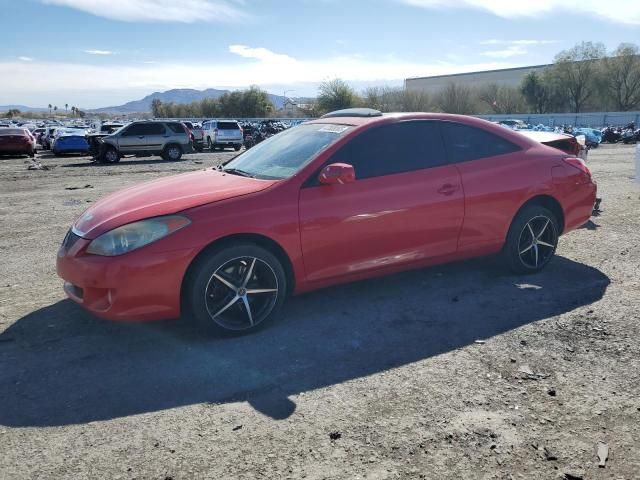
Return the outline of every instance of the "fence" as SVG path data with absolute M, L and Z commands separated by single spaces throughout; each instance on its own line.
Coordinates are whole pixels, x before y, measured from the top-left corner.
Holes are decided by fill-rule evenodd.
M 640 112 L 608 112 L 586 113 L 573 113 L 523 114 L 477 115 L 477 117 L 492 121 L 497 121 L 509 119 L 514 119 L 521 120 L 529 124 L 534 125 L 542 124 L 546 126 L 552 126 L 570 125 L 580 127 L 586 127 L 599 128 L 610 125 L 617 126 L 623 126 L 632 122 L 638 125 L 640 122 Z
M 640 122 L 640 112 L 636 111 L 632 112 L 606 112 L 584 113 L 560 113 L 538 114 L 507 114 L 473 115 L 490 121 L 497 121 L 511 119 L 521 120 L 529 124 L 534 125 L 542 124 L 550 127 L 565 125 L 570 125 L 578 127 L 586 127 L 599 128 L 610 125 L 617 126 L 623 126 L 632 122 L 639 126 Z M 297 125 L 312 118 L 234 118 L 240 122 L 260 122 L 264 120 L 270 120 L 279 121 L 292 126 Z M 172 120 L 200 122 L 203 118 L 181 118 Z

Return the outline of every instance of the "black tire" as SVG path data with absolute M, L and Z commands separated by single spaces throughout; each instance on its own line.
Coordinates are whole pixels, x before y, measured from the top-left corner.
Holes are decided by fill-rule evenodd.
M 506 240 L 502 255 L 505 263 L 514 273 L 521 274 L 537 273 L 543 269 L 552 259 L 556 251 L 559 235 L 558 221 L 555 215 L 545 207 L 538 205 L 529 205 L 520 210 L 512 222 Z
M 162 154 L 162 158 L 167 161 L 179 161 L 183 155 L 182 149 L 179 145 L 175 144 L 170 144 L 164 147 Z
M 222 246 L 212 250 L 206 255 L 198 259 L 185 279 L 183 291 L 183 309 L 185 318 L 204 330 L 217 335 L 240 335 L 254 332 L 262 328 L 275 317 L 284 302 L 288 286 L 285 272 L 282 265 L 276 256 L 268 250 L 257 245 L 248 243 L 231 246 Z M 248 282 L 244 283 L 250 272 L 252 276 Z M 266 290 L 263 292 L 251 292 L 251 290 Z
M 199 146 L 194 146 L 194 150 L 198 153 L 202 153 L 204 149 L 202 145 L 197 145 Z
M 234 145 L 234 147 L 233 147 L 236 152 L 240 150 L 242 146 L 240 145 Z
M 117 149 L 112 146 L 108 146 L 104 151 L 101 157 L 102 162 L 107 163 L 119 163 L 121 156 Z

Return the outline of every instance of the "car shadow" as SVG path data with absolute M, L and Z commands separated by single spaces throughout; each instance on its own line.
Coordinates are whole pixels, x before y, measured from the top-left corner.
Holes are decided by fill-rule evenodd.
M 504 274 L 490 258 L 414 271 L 331 288 L 290 299 L 277 322 L 249 336 L 221 339 L 208 337 L 190 328 L 185 321 L 124 324 L 98 320 L 70 301 L 63 300 L 22 317 L 0 335 L 0 424 L 8 426 L 50 426 L 86 423 L 195 404 L 246 401 L 270 418 L 285 419 L 297 408 L 290 396 L 381 372 L 469 345 L 477 339 L 486 339 L 530 323 L 552 317 L 601 299 L 609 284 L 609 278 L 597 269 L 558 256 L 541 274 L 523 277 Z
M 72 168 L 92 166 L 93 167 L 112 167 L 138 165 L 174 163 L 185 161 L 189 159 L 184 157 L 184 156 L 178 161 L 165 160 L 160 157 L 151 156 L 149 157 L 143 157 L 144 160 L 123 157 L 120 162 L 114 163 L 105 163 L 97 161 L 90 157 L 84 157 L 87 158 L 87 162 L 62 165 L 63 168 Z

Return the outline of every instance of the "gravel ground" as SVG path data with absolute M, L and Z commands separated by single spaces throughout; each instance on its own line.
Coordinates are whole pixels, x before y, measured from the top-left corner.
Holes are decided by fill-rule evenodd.
M 603 214 L 561 239 L 557 257 L 541 275 L 518 277 L 502 271 L 492 259 L 481 259 L 332 288 L 290 299 L 280 320 L 257 334 L 235 339 L 205 339 L 182 322 L 124 325 L 97 320 L 63 297 L 61 280 L 55 274 L 55 254 L 67 228 L 89 203 L 118 188 L 160 176 L 211 166 L 235 153 L 189 154 L 179 163 L 127 159 L 113 166 L 91 165 L 86 158 L 39 155 L 39 161 L 50 170 L 26 170 L 30 162 L 26 157 L 0 159 L 0 454 L 0 479 L 228 479 L 232 478 L 383 479 L 553 479 L 557 478 L 640 479 L 640 284 L 640 192 L 634 181 L 633 146 L 604 146 L 591 152 L 589 161 L 603 198 Z M 599 468 L 597 452 L 600 441 L 608 446 L 607 466 Z

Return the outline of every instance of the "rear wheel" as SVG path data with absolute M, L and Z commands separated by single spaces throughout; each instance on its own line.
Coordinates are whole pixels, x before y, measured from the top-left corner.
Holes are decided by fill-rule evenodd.
M 277 257 L 267 250 L 254 244 L 242 244 L 216 250 L 210 255 L 201 259 L 194 267 L 186 280 L 183 298 L 188 316 L 199 326 L 216 334 L 243 334 L 257 330 L 273 318 L 284 301 L 287 288 L 287 282 L 283 267 Z
M 166 146 L 162 154 L 163 159 L 170 161 L 179 161 L 182 155 L 182 150 L 179 145 L 172 144 L 167 146 Z
M 503 255 L 507 264 L 513 272 L 522 274 L 539 272 L 550 262 L 556 251 L 559 233 L 558 221 L 551 211 L 539 205 L 530 205 L 521 210 L 514 219 L 508 233 Z
M 237 144 L 235 145 L 233 146 L 235 147 L 233 147 L 235 151 L 239 151 L 241 149 L 241 145 Z

